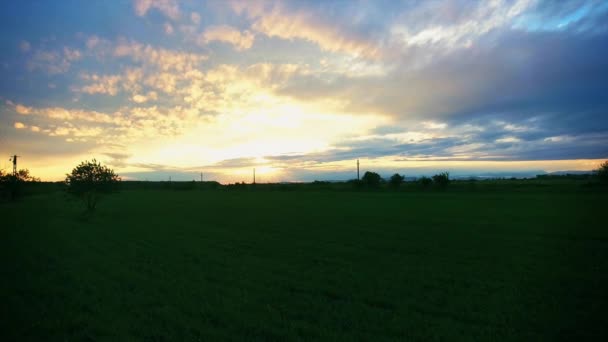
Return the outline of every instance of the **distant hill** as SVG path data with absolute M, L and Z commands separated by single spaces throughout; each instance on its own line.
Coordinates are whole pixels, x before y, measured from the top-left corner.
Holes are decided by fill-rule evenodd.
M 546 174 L 550 175 L 558 176 L 565 175 L 581 175 L 592 174 L 595 172 L 590 170 L 591 171 L 557 171 L 549 173 Z
M 512 178 L 534 178 L 538 175 L 544 175 L 548 173 L 542 170 L 527 170 L 525 171 L 516 171 L 494 172 L 482 172 L 466 174 L 458 174 L 450 175 L 451 178 L 456 179 L 480 179 L 478 180 L 487 179 Z

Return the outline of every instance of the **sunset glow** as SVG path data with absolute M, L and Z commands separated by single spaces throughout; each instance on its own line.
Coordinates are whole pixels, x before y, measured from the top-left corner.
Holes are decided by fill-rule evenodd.
M 608 35 L 606 2 L 549 2 L 532 0 L 473 2 L 461 7 L 452 2 L 220 1 L 135 0 L 131 2 L 55 2 L 2 4 L 0 64 L 0 143 L 1 169 L 10 169 L 8 155 L 20 154 L 20 165 L 44 180 L 61 180 L 79 161 L 96 158 L 116 170 L 124 179 L 155 180 L 198 180 L 202 171 L 208 180 L 225 182 L 250 181 L 254 167 L 261 182 L 353 179 L 355 160 L 360 159 L 363 167 L 387 174 L 398 171 L 411 177 L 446 170 L 462 175 L 501 172 L 544 172 L 595 169 L 608 154 L 608 100 L 606 90 Z

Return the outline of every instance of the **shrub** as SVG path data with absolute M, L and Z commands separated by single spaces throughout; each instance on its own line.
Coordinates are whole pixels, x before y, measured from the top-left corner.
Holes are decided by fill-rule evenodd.
M 102 165 L 94 159 L 90 162 L 84 161 L 72 170 L 71 174 L 67 174 L 65 182 L 69 193 L 77 197 L 82 200 L 87 210 L 94 211 L 101 195 L 115 191 L 120 178 L 112 169 Z
M 400 174 L 396 173 L 390 177 L 389 183 L 391 186 L 396 188 L 400 186 L 403 182 L 405 178 L 403 175 L 398 175 Z
M 379 187 L 380 183 L 382 182 L 382 178 L 379 174 L 374 172 L 366 171 L 361 180 L 366 186 L 371 187 Z
M 418 181 L 421 186 L 425 188 L 431 185 L 432 183 L 432 179 L 428 177 L 424 176 L 418 180 Z
M 40 179 L 31 175 L 28 169 L 22 169 L 18 170 L 16 174 L 10 174 L 3 172 L 5 171 L 0 170 L 0 190 L 2 197 L 7 197 L 12 200 L 16 199 L 23 194 L 23 187 L 25 183 L 40 182 Z
M 433 182 L 439 186 L 439 187 L 444 188 L 448 185 L 450 181 L 448 172 L 442 172 L 444 173 L 440 173 L 433 176 Z
M 608 161 L 606 161 L 602 163 L 596 171 L 597 176 L 602 183 L 608 183 Z

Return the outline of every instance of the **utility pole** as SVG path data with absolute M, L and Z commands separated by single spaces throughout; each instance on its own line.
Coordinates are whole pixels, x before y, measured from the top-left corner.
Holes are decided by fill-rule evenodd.
M 256 176 L 255 172 L 256 172 L 255 168 L 253 168 L 253 184 L 256 184 Z
M 200 173 L 201 183 L 203 182 L 203 173 L 202 172 Z
M 11 158 L 8 160 L 13 162 L 13 175 L 16 175 L 17 173 L 17 161 L 19 156 L 15 155 L 11 156 L 13 157 L 9 157 Z
M 359 165 L 359 159 L 357 159 L 357 180 L 360 180 Z

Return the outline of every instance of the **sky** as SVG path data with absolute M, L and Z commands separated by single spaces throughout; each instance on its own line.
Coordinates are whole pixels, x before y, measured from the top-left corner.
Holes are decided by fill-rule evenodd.
M 202 171 L 204 179 L 223 182 L 250 181 L 253 167 L 260 182 L 355 179 L 357 158 L 361 160 L 361 171 L 375 171 L 385 176 L 398 172 L 412 177 L 446 170 L 457 176 L 505 173 L 519 175 L 566 170 L 592 170 L 608 157 L 608 2 L 566 0 L 460 1 L 332 0 L 319 1 L 137 0 L 93 1 L 67 0 L 63 1 L 3 1 L 0 5 L 0 152 L 0 168 L 10 169 L 9 155 L 20 155 L 18 166 L 45 180 L 62 180 L 80 161 L 95 159 L 113 168 L 124 179 L 155 180 L 199 180 Z

